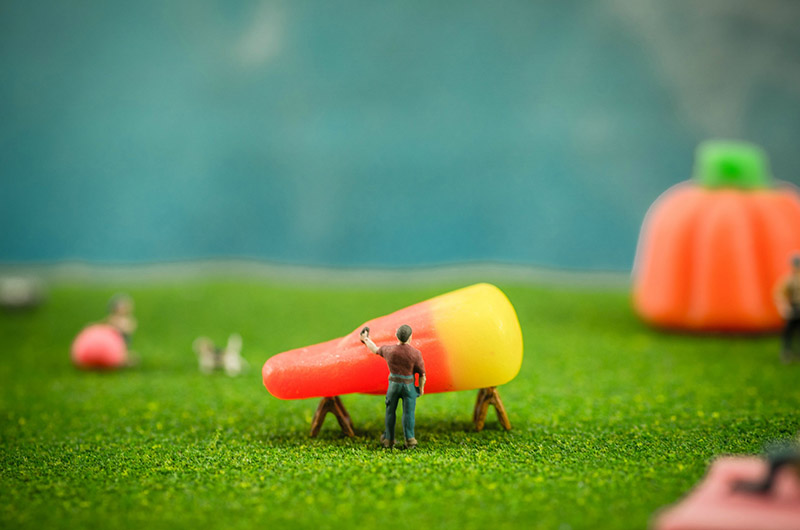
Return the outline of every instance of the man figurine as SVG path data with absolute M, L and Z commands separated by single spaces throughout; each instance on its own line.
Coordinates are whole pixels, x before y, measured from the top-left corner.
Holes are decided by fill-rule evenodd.
M 788 278 L 780 285 L 776 295 L 776 303 L 781 314 L 786 319 L 786 323 L 782 337 L 782 346 L 781 359 L 787 363 L 791 361 L 792 357 L 798 354 L 792 350 L 793 340 L 800 330 L 800 254 L 796 254 L 791 258 L 792 270 Z
M 137 322 L 133 314 L 134 304 L 132 299 L 127 294 L 117 294 L 112 297 L 108 305 L 108 315 L 105 321 L 117 330 L 122 337 L 127 347 L 130 347 L 131 338 L 133 333 L 137 327 Z
M 394 438 L 396 418 L 396 410 L 399 399 L 403 400 L 402 426 L 406 442 L 406 448 L 413 449 L 417 446 L 414 430 L 415 422 L 415 405 L 417 397 L 423 395 L 426 378 L 423 358 L 420 351 L 409 344 L 412 333 L 411 326 L 403 325 L 396 330 L 396 336 L 400 342 L 396 345 L 384 346 L 378 348 L 369 336 L 369 327 L 363 328 L 360 334 L 360 339 L 372 353 L 379 355 L 385 359 L 390 370 L 388 390 L 386 396 L 385 431 L 381 437 L 381 442 L 385 448 L 391 448 L 394 443 Z M 419 390 L 414 386 L 415 374 L 419 374 Z

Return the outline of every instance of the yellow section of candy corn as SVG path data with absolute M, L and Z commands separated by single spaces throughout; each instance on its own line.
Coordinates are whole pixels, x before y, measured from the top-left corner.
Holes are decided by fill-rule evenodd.
M 515 309 L 502 291 L 493 285 L 482 283 L 461 289 L 430 300 L 436 331 L 446 350 L 452 381 L 452 390 L 474 389 L 500 385 L 512 380 L 520 370 L 523 354 L 522 334 Z

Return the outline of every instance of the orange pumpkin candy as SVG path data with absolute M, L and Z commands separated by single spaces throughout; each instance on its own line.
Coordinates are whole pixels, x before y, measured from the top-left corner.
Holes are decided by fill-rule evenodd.
M 698 148 L 694 179 L 674 186 L 659 197 L 649 210 L 642 226 L 633 272 L 633 301 L 635 310 L 645 320 L 658 326 L 686 330 L 755 332 L 779 329 L 783 321 L 774 304 L 773 295 L 775 286 L 790 270 L 790 256 L 800 250 L 800 194 L 789 184 L 775 184 L 769 176 L 765 155 L 758 147 L 742 143 L 706 142 Z

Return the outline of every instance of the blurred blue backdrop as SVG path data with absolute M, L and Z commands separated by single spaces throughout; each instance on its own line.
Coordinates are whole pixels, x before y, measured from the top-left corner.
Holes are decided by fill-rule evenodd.
M 709 137 L 743 138 L 764 145 L 777 178 L 800 183 L 800 3 L 791 0 L 755 2 L 742 0 L 689 1 L 617 0 L 606 2 L 427 2 L 276 2 L 189 0 L 126 2 L 86 1 L 0 2 L 0 263 L 78 259 L 96 262 L 143 262 L 214 257 L 251 257 L 286 263 L 344 266 L 423 265 L 469 261 L 496 261 L 562 268 L 627 270 L 632 262 L 639 225 L 649 204 L 667 187 L 690 176 L 695 144 Z

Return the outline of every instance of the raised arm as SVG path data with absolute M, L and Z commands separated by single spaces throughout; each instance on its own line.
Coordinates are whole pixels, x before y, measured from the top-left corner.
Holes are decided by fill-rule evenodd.
M 364 343 L 367 348 L 374 354 L 378 354 L 378 348 L 374 342 L 373 342 L 369 336 L 369 327 L 364 327 L 361 331 L 360 335 L 360 339 L 362 343 Z

